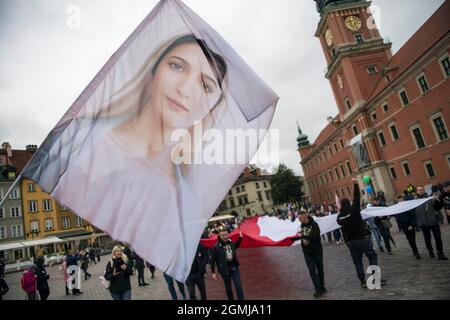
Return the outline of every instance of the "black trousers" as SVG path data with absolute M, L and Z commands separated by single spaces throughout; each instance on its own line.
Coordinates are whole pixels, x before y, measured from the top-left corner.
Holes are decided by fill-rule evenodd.
M 363 261 L 363 254 L 369 259 L 370 266 L 378 265 L 377 255 L 373 249 L 372 244 L 369 237 L 357 240 L 348 241 L 347 245 L 350 251 L 351 255 L 358 277 L 361 281 L 365 281 L 365 275 Z
M 190 300 L 197 300 L 195 290 L 195 286 L 197 286 L 200 292 L 200 293 L 201 300 L 207 300 L 206 289 L 204 278 L 204 274 L 195 273 L 194 274 L 190 274 L 186 281 L 186 285 L 188 289 L 189 295 Z
M 414 255 L 418 254 L 418 250 L 416 242 L 416 232 L 414 227 L 410 232 L 408 229 L 408 227 L 404 227 L 403 226 L 402 231 L 405 235 L 412 250 Z
M 314 255 L 312 255 L 304 253 L 305 261 L 307 265 L 310 275 L 316 291 L 320 291 L 325 289 L 324 286 L 324 275 L 323 256 L 322 254 Z
M 152 278 L 154 278 L 155 268 L 153 265 L 149 265 L 148 267 L 152 275 Z
M 48 289 L 40 289 L 42 290 L 37 290 L 39 291 L 40 299 L 43 300 L 47 300 L 47 299 L 50 294 L 50 290 Z
M 421 227 L 423 233 L 426 246 L 428 251 L 430 255 L 433 254 L 433 247 L 431 241 L 431 233 L 432 233 L 435 240 L 436 248 L 438 256 L 444 255 L 443 254 L 443 245 L 441 237 L 441 233 L 439 224 L 436 225 L 427 227 Z
M 224 283 L 227 296 L 228 300 L 234 300 L 234 297 L 232 287 L 232 283 L 233 283 L 236 290 L 237 298 L 239 300 L 244 300 L 244 294 L 242 286 L 239 267 L 237 266 L 231 266 L 233 267 L 228 267 L 228 272 L 226 273 L 221 273 L 222 278 Z
M 139 268 L 138 270 L 137 268 L 138 274 L 138 282 L 139 284 L 143 284 L 145 283 L 144 276 L 144 268 Z
M 388 229 L 383 226 L 378 226 L 379 230 L 381 234 L 387 251 L 390 252 L 392 251 L 390 244 L 390 233 L 389 229 Z

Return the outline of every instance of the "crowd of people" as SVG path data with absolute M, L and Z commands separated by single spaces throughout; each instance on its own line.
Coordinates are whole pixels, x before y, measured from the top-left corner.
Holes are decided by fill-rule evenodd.
M 377 217 L 364 220 L 360 211 L 368 206 L 383 207 L 388 205 L 382 191 L 374 195 L 369 203 L 361 202 L 360 189 L 357 180 L 353 178 L 352 182 L 354 186 L 353 199 L 341 199 L 338 205 L 325 205 L 282 212 L 284 219 L 299 220 L 301 224 L 298 232 L 291 240 L 301 242 L 305 261 L 312 281 L 315 288 L 314 297 L 321 297 L 326 293 L 322 242 L 334 242 L 338 244 L 345 242 L 349 250 L 361 287 L 367 288 L 366 275 L 363 266 L 363 256 L 367 257 L 370 266 L 378 266 L 378 256 L 376 250 L 392 255 L 395 244 L 391 232 L 393 226 L 392 217 Z M 184 284 L 163 273 L 172 300 L 183 299 L 197 300 L 196 289 L 200 294 L 200 299 L 207 300 L 205 277 L 209 264 L 212 280 L 218 280 L 218 273 L 222 279 L 226 295 L 229 300 L 237 299 L 244 300 L 244 293 L 239 268 L 240 264 L 237 252 L 244 235 L 239 231 L 239 241 L 233 242 L 228 235 L 244 221 L 219 222 L 205 228 L 202 238 L 208 238 L 217 233 L 217 243 L 209 250 L 199 243 L 189 275 Z M 417 244 L 416 233 L 422 233 L 430 259 L 448 260 L 444 253 L 440 226 L 444 221 L 444 215 L 450 224 L 450 181 L 432 187 L 432 195 L 427 194 L 422 186 L 408 186 L 402 195 L 398 196 L 394 203 L 433 196 L 433 199 L 414 209 L 394 215 L 399 231 L 405 235 L 413 255 L 417 259 L 421 259 Z M 149 268 L 153 280 L 155 276 L 155 267 L 140 257 L 127 244 L 121 243 L 113 248 L 104 273 L 103 282 L 114 300 L 131 300 L 131 277 L 137 273 L 138 286 L 148 286 L 144 274 L 145 268 Z M 21 284 L 28 300 L 46 300 L 50 294 L 48 282 L 49 276 L 46 271 L 44 257 L 37 257 L 34 262 L 22 275 Z M 84 249 L 66 253 L 62 266 L 67 295 L 71 294 L 67 282 L 70 276 L 76 272 L 70 266 L 78 266 L 78 261 L 86 282 L 92 277 L 87 268 L 100 262 L 100 250 L 91 247 Z M 336 213 L 337 223 L 342 227 L 325 235 L 321 235 L 320 229 L 314 217 L 328 216 Z M 4 278 L 4 262 L 0 260 L 0 299 L 9 290 Z M 72 295 L 83 294 L 72 279 Z M 435 240 L 436 254 L 432 243 L 431 238 Z M 387 283 L 381 278 L 382 286 Z

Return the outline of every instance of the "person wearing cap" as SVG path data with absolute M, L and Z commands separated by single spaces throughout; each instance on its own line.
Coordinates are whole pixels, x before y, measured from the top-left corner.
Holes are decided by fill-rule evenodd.
M 324 285 L 323 249 L 321 242 L 320 229 L 317 223 L 306 211 L 302 211 L 298 218 L 301 223 L 300 229 L 296 237 L 290 239 L 294 241 L 301 240 L 301 245 L 303 250 L 304 256 L 315 290 L 314 297 L 318 298 L 324 295 L 327 291 Z
M 448 260 L 443 251 L 443 244 L 441 236 L 441 232 L 439 222 L 439 214 L 435 211 L 434 204 L 438 198 L 435 194 L 435 199 L 431 200 L 420 206 L 415 209 L 416 215 L 417 224 L 421 229 L 423 234 L 426 247 L 429 253 L 430 258 L 435 258 L 434 250 L 432 245 L 431 238 L 432 233 L 435 240 L 437 254 L 439 260 Z M 427 198 L 428 196 L 422 186 L 418 186 L 416 190 L 417 190 L 417 199 Z

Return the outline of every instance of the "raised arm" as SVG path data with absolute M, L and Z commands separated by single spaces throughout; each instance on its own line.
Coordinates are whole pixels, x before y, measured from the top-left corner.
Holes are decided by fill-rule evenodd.
M 353 197 L 353 201 L 352 206 L 357 209 L 360 210 L 360 191 L 358 183 L 356 178 L 352 178 L 352 182 L 354 187 Z

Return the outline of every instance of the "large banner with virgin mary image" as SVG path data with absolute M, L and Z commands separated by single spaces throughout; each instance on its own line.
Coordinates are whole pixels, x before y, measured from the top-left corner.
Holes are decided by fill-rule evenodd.
M 52 130 L 22 172 L 23 176 L 32 179 L 59 202 L 90 223 L 108 233 L 113 239 L 129 243 L 138 255 L 176 279 L 184 282 L 188 275 L 203 228 L 244 168 L 249 162 L 265 137 L 273 117 L 278 97 L 217 32 L 179 0 L 161 0 L 152 11 L 106 63 Z M 252 136 L 247 143 L 232 143 L 242 140 L 242 133 Z

